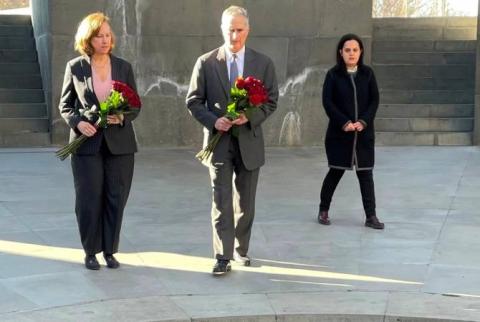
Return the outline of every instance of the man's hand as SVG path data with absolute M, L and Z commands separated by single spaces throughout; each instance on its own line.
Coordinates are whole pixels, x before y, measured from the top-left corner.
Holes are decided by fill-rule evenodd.
M 361 122 L 357 122 L 353 123 L 353 125 L 354 126 L 356 131 L 360 132 L 364 130 L 365 127 L 364 126 Z
M 77 129 L 84 135 L 88 137 L 94 136 L 97 131 L 95 127 L 89 123 L 85 121 L 80 121 L 77 125 Z
M 217 119 L 215 123 L 215 128 L 219 131 L 226 132 L 233 126 L 232 121 L 225 117 L 221 117 Z
M 239 117 L 232 122 L 233 125 L 242 125 L 248 122 L 249 121 L 245 114 L 244 113 L 240 113 Z

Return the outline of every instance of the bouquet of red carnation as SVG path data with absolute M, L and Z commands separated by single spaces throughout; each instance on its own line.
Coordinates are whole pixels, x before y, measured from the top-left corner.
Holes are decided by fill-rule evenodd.
M 240 115 L 240 113 L 244 113 L 247 110 L 256 108 L 268 102 L 268 93 L 261 81 L 250 76 L 244 79 L 240 77 L 236 79 L 235 86 L 230 89 L 230 97 L 231 99 L 227 106 L 227 111 L 225 115 L 228 119 L 233 120 L 237 119 Z M 211 138 L 206 147 L 196 154 L 196 158 L 201 161 L 208 160 L 224 132 L 219 131 Z M 232 131 L 235 129 L 233 126 Z
M 124 83 L 117 81 L 112 81 L 112 90 L 110 94 L 106 99 L 106 100 L 100 103 L 100 108 L 93 106 L 88 112 L 94 115 L 98 115 L 98 119 L 94 125 L 97 128 L 107 128 L 107 115 L 113 115 L 128 114 L 141 108 L 141 102 L 139 96 L 134 90 Z M 82 134 L 71 142 L 66 145 L 56 152 L 56 156 L 63 161 L 70 155 L 75 152 L 82 143 L 88 139 L 87 135 Z

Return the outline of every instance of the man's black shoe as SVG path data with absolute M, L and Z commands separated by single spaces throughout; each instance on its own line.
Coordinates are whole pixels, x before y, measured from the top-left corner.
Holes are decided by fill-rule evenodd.
M 85 258 L 85 266 L 87 269 L 94 270 L 98 270 L 100 269 L 100 265 L 97 260 L 95 256 L 96 255 L 87 255 Z
M 212 274 L 216 276 L 223 275 L 230 271 L 231 271 L 231 265 L 229 260 L 224 260 L 218 259 L 213 268 Z
M 365 222 L 365 226 L 368 227 L 375 229 L 384 229 L 384 223 L 380 222 L 378 218 L 375 216 L 370 216 L 369 218 L 368 216 Z
M 106 262 L 108 268 L 116 269 L 117 268 L 120 266 L 120 263 L 116 260 L 114 256 L 110 254 L 106 254 L 105 256 L 104 254 L 104 258 Z

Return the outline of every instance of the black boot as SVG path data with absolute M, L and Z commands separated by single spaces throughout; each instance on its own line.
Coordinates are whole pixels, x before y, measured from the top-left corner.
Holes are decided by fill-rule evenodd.
M 318 215 L 318 222 L 323 225 L 330 225 L 331 223 L 329 219 L 328 212 L 329 211 L 320 211 Z

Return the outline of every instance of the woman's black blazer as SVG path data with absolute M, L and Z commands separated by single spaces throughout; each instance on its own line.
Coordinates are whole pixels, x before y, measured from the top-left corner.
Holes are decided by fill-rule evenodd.
M 93 89 L 92 72 L 89 56 L 80 56 L 68 62 L 66 68 L 59 106 L 60 113 L 70 127 L 70 142 L 81 134 L 77 128 L 77 124 L 81 121 L 87 121 L 93 124 L 97 120 L 97 116 L 91 113 L 91 109 L 95 106 L 99 109 L 100 104 Z M 87 155 L 95 154 L 99 151 L 103 137 L 104 138 L 111 153 L 116 155 L 125 154 L 129 154 L 137 152 L 137 144 L 132 122 L 138 115 L 138 109 L 136 112 L 125 115 L 123 125 L 110 125 L 104 129 L 98 129 L 96 134 L 88 139 L 77 149 L 76 154 Z M 112 79 L 126 84 L 136 91 L 137 90 L 132 68 L 129 62 L 110 54 Z

